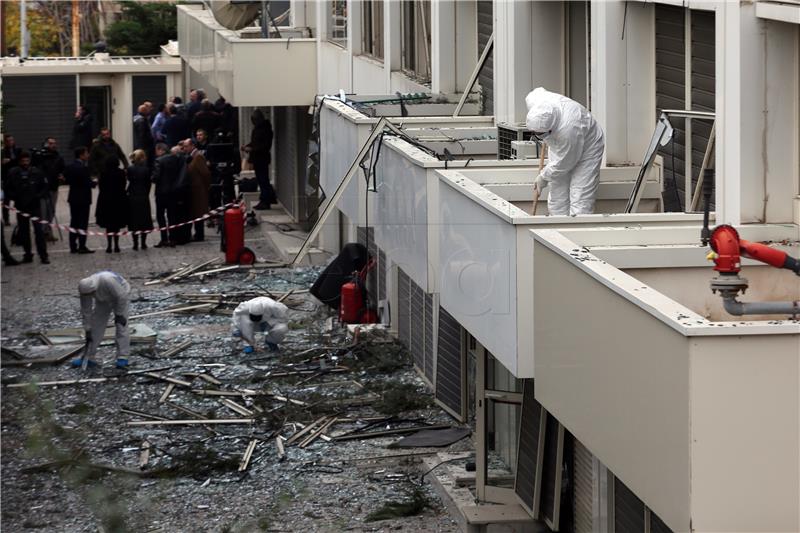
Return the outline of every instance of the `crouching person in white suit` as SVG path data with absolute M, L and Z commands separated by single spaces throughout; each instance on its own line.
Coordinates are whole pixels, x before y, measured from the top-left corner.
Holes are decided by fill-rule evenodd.
M 86 337 L 86 348 L 83 357 L 87 359 L 90 367 L 96 364 L 92 359 L 104 337 L 109 318 L 113 312 L 116 331 L 115 339 L 117 355 L 116 366 L 120 368 L 127 367 L 130 350 L 130 337 L 128 325 L 130 287 L 128 282 L 118 274 L 110 271 L 101 271 L 81 280 L 78 285 L 79 290 L 83 325 Z M 72 362 L 73 366 L 81 367 L 82 359 L 77 359 Z
M 256 330 L 265 333 L 265 347 L 271 351 L 278 351 L 278 343 L 282 342 L 288 332 L 287 315 L 288 310 L 285 305 L 267 297 L 258 297 L 239 304 L 234 311 L 232 319 L 234 337 L 241 337 L 244 343 L 244 352 L 248 354 L 252 353 L 256 345 L 255 338 Z

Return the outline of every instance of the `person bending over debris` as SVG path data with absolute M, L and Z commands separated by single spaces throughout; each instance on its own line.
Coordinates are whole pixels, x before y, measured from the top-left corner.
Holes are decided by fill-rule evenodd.
M 287 317 L 287 306 L 267 297 L 257 297 L 248 301 L 243 302 L 236 307 L 233 314 L 233 336 L 242 338 L 245 344 L 244 351 L 247 354 L 254 352 L 255 340 L 255 331 L 258 330 L 265 333 L 265 347 L 272 351 L 277 351 L 278 345 L 284 338 L 288 332 Z
M 81 310 L 86 339 L 86 348 L 83 357 L 88 358 L 90 367 L 97 364 L 91 359 L 95 354 L 99 345 L 103 340 L 109 317 L 113 311 L 116 330 L 116 344 L 117 352 L 116 367 L 121 368 L 127 367 L 130 350 L 130 338 L 128 324 L 130 287 L 128 282 L 118 274 L 110 271 L 101 271 L 81 280 L 78 285 L 80 296 Z M 73 366 L 81 366 L 82 359 L 77 359 L 72 362 Z
M 548 163 L 536 179 L 535 186 L 540 192 L 549 185 L 548 208 L 550 215 L 576 215 L 593 213 L 599 181 L 600 168 L 605 145 L 603 130 L 584 106 L 566 97 L 538 87 L 526 96 L 527 113 L 526 127 L 533 132 L 533 140 L 546 142 L 549 148 Z

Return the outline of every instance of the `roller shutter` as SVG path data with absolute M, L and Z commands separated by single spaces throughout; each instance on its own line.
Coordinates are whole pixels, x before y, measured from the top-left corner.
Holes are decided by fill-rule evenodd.
M 386 291 L 387 287 L 387 279 L 389 272 L 389 265 L 385 254 L 382 249 L 378 248 L 378 269 L 379 273 L 378 288 L 378 300 L 385 300 L 387 297 Z
M 72 133 L 73 117 L 77 103 L 76 76 L 2 76 L 2 100 L 4 106 L 8 106 L 4 113 L 3 132 L 14 136 L 17 146 L 26 150 L 41 147 L 46 136 L 52 136 L 56 138 L 61 155 L 68 161 L 73 160 L 71 152 L 68 148 Z
M 657 4 L 656 9 L 656 98 L 657 115 L 664 109 L 683 109 L 687 107 L 686 96 L 686 8 Z M 675 119 L 671 121 L 675 131 L 673 142 L 659 151 L 664 159 L 665 192 L 664 197 L 665 209 L 669 211 L 683 211 L 686 197 L 685 170 L 686 157 L 691 157 L 693 188 L 700 170 L 711 129 L 711 121 L 692 120 L 691 154 L 686 154 L 686 128 L 684 119 Z M 691 25 L 690 64 L 691 103 L 688 107 L 697 111 L 714 111 L 715 103 L 715 15 L 713 11 L 690 10 Z M 693 189 L 687 193 L 692 195 Z
M 650 514 L 650 533 L 674 533 L 656 514 L 651 511 Z
M 300 222 L 308 220 L 309 210 L 315 204 L 306 192 L 306 164 L 308 156 L 308 141 L 311 129 L 311 118 L 307 113 L 305 107 L 298 107 L 286 106 L 273 108 L 275 120 L 274 129 L 274 148 L 275 180 L 274 185 L 279 202 L 296 221 Z
M 562 484 L 562 468 L 564 444 L 564 429 L 555 417 L 547 412 L 545 427 L 541 482 L 541 514 L 548 526 L 555 531 L 559 530 L 560 503 Z
M 376 260 L 375 266 L 368 272 L 367 276 L 366 285 L 370 301 L 371 307 L 377 309 L 377 301 L 379 297 L 378 284 L 378 276 L 381 266 L 379 262 L 379 253 L 374 238 L 374 228 L 357 227 L 357 238 L 358 242 L 366 247 L 370 256 Z
M 444 406 L 454 417 L 463 422 L 466 416 L 465 409 L 464 387 L 465 381 L 465 357 L 462 348 L 462 337 L 460 324 L 444 308 L 440 307 L 438 325 L 438 347 L 436 363 L 436 378 L 435 397 L 438 403 Z
M 523 506 L 536 517 L 538 516 L 543 455 L 545 411 L 534 396 L 534 379 L 525 379 L 523 386 L 523 400 L 521 412 L 516 474 L 514 490 Z
M 679 7 L 656 4 L 656 40 L 656 106 L 657 118 L 663 109 L 683 109 L 685 105 L 685 52 L 684 9 Z M 683 120 L 675 120 L 671 122 L 675 130 L 672 142 L 658 152 L 664 157 L 664 205 L 666 211 L 683 211 L 684 191 L 685 131 Z
M 593 479 L 592 454 L 577 439 L 573 439 L 573 477 L 574 481 L 573 500 L 574 532 L 579 533 L 591 533 L 593 529 L 592 509 L 593 505 Z
M 424 316 L 424 293 L 422 289 L 411 280 L 409 278 L 410 292 L 410 335 L 409 346 L 412 356 L 415 365 L 423 375 L 426 375 L 425 368 Z
M 627 486 L 615 477 L 614 480 L 614 516 L 615 532 L 620 533 L 644 533 L 645 529 L 645 506 L 642 500 L 637 497 Z
M 410 280 L 403 270 L 398 268 L 398 323 L 397 328 L 399 340 L 408 347 L 410 346 Z
M 435 355 L 434 337 L 434 316 L 433 295 L 428 293 L 424 293 L 424 373 L 429 382 L 434 383 L 435 373 L 434 359 Z
M 494 115 L 493 59 L 494 51 L 492 50 L 487 59 L 478 77 L 478 82 L 481 86 L 482 102 L 482 115 Z M 482 53 L 493 31 L 493 4 L 492 0 L 478 0 L 477 4 L 478 34 L 478 54 Z
M 691 85 L 692 109 L 700 111 L 715 111 L 715 12 L 693 10 L 691 14 L 691 36 L 692 40 L 691 51 Z M 692 188 L 696 184 L 711 131 L 712 122 L 707 121 L 693 120 L 692 125 Z M 714 197 L 712 193 L 712 210 Z

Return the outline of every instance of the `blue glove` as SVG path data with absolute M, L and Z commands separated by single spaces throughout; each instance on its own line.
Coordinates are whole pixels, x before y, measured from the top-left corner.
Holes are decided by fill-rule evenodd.
M 279 348 L 278 344 L 270 342 L 266 342 L 266 346 L 270 352 L 276 352 L 280 349 Z
M 118 368 L 126 368 L 128 365 L 128 359 L 126 358 L 118 358 L 117 357 L 115 366 Z
M 244 349 L 244 353 L 246 354 L 250 354 L 254 352 L 254 348 L 251 346 L 245 346 Z

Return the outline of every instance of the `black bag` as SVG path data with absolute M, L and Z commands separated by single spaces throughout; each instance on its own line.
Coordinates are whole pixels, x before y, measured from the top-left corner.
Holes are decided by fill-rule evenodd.
M 241 178 L 238 180 L 239 190 L 240 193 L 247 192 L 258 192 L 258 181 L 254 178 Z
M 366 247 L 359 243 L 349 243 L 344 245 L 343 249 L 333 262 L 321 273 L 309 291 L 314 296 L 319 300 L 333 309 L 338 311 L 341 298 L 341 286 L 350 281 L 354 271 L 361 271 L 369 260 L 369 255 Z

